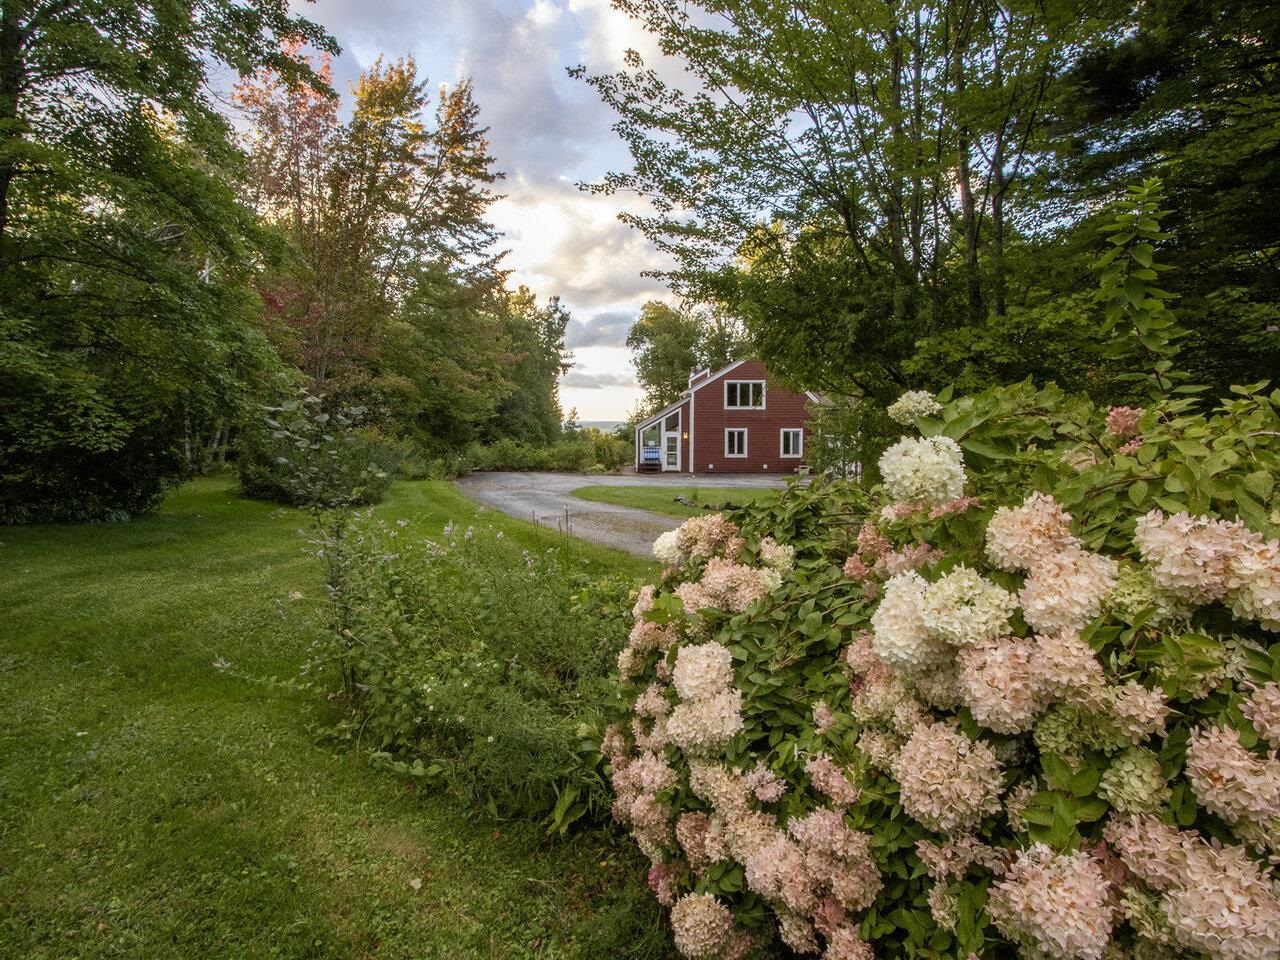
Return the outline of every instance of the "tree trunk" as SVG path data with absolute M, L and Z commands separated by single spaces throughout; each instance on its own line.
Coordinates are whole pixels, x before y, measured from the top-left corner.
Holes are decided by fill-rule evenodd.
M 992 164 L 992 244 L 991 259 L 993 275 L 993 309 L 995 317 L 1003 317 L 1006 312 L 1006 281 L 1003 257 L 1003 208 L 1006 185 L 1004 171 L 1004 142 L 1005 132 L 1003 127 L 997 134 L 993 151 Z
M 25 73 L 22 55 L 22 26 L 12 9 L 12 5 L 7 5 L 0 12 L 0 128 L 5 131 L 0 142 L 0 151 L 6 159 L 0 163 L 0 247 L 3 247 L 8 227 L 10 192 L 17 173 L 10 141 L 17 139 L 16 123 L 18 116 L 19 100 Z
M 982 296 L 978 266 L 978 219 L 972 184 L 971 159 L 972 146 L 963 103 L 966 86 L 964 51 L 968 41 L 969 23 L 960 23 L 954 57 L 954 88 L 957 99 L 957 144 L 958 182 L 964 249 L 965 277 L 967 294 L 969 321 L 976 322 L 983 316 Z

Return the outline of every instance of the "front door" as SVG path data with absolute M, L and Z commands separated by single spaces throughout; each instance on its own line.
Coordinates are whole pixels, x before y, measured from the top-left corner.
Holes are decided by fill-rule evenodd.
M 663 459 L 662 466 L 663 471 L 679 471 L 681 467 L 680 446 L 680 415 L 678 411 L 665 418 L 663 425 L 662 438 Z

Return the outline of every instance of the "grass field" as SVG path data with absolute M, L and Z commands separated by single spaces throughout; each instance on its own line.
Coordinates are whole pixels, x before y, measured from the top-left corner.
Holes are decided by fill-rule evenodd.
M 531 824 L 499 823 L 445 795 L 425 795 L 316 736 L 333 719 L 318 692 L 269 678 L 293 678 L 322 622 L 315 560 L 303 554 L 301 513 L 237 499 L 231 481 L 205 479 L 176 490 L 159 514 L 129 524 L 0 529 L 0 803 L 0 956 L 30 958 L 482 958 L 653 956 L 665 941 L 638 864 L 610 834 L 585 832 L 562 842 L 550 842 Z M 476 508 L 447 483 L 398 484 L 382 514 L 474 522 Z M 568 544 L 590 568 L 645 573 L 645 561 L 572 541 L 519 521 L 488 513 L 487 519 L 530 548 Z
M 736 505 L 774 498 L 778 495 L 778 490 L 765 488 L 751 488 L 679 487 L 664 485 L 638 486 L 614 486 L 597 484 L 585 486 L 572 491 L 572 495 L 581 499 L 644 509 L 663 514 L 681 518 L 701 515 L 722 509 L 727 505 Z M 697 507 L 690 507 L 677 501 L 678 496 L 696 503 Z

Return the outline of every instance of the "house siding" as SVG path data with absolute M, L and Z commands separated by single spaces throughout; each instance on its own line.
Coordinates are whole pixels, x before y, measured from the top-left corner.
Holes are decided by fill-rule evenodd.
M 697 384 L 692 398 L 694 461 L 684 460 L 684 469 L 696 473 L 792 473 L 803 464 L 802 458 L 781 458 L 780 453 L 781 431 L 786 428 L 803 430 L 805 450 L 808 442 L 807 419 L 807 396 L 783 388 L 770 379 L 760 361 L 747 361 L 712 380 Z M 724 383 L 731 380 L 762 380 L 766 382 L 765 409 L 726 409 L 724 405 Z M 743 458 L 726 458 L 725 453 L 725 430 L 732 428 L 747 429 L 747 456 Z

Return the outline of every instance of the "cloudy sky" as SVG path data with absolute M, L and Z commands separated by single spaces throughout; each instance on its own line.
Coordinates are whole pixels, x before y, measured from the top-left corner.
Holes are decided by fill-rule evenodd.
M 610 128 L 613 117 L 585 83 L 567 78 L 565 68 L 582 62 L 593 72 L 619 67 L 625 49 L 635 48 L 649 61 L 660 59 L 651 38 L 603 0 L 318 0 L 314 4 L 294 0 L 295 9 L 327 27 L 344 49 L 334 66 L 336 86 L 355 76 L 380 53 L 393 57 L 411 53 L 432 84 L 472 77 L 483 121 L 489 126 L 493 152 L 507 180 L 499 186 L 506 195 L 491 211 L 496 224 L 505 232 L 514 283 L 526 283 L 543 298 L 558 293 L 575 317 L 567 337 L 576 362 L 561 384 L 563 408 L 576 407 L 582 420 L 621 420 L 639 397 L 624 338 L 643 301 L 667 295 L 661 283 L 641 276 L 643 270 L 661 265 L 661 258 L 639 234 L 617 221 L 617 212 L 630 198 L 588 196 L 574 186 L 629 164 L 627 151 Z

